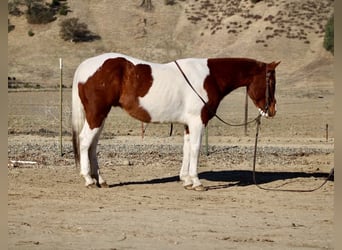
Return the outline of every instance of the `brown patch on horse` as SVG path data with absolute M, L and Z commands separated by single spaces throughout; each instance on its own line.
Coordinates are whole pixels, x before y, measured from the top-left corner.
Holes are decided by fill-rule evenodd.
M 151 121 L 151 117 L 149 113 L 139 105 L 139 97 L 145 96 L 148 92 L 153 82 L 152 71 L 150 66 L 145 64 L 139 64 L 135 66 L 129 62 L 127 68 L 127 73 L 123 82 L 121 95 L 119 101 L 120 106 L 126 110 L 131 116 L 143 122 L 147 123 Z
M 242 58 L 216 58 L 212 59 L 208 59 L 207 65 L 209 69 L 209 74 L 204 81 L 204 88 L 207 92 L 208 98 L 207 107 L 203 107 L 201 114 L 201 118 L 205 126 L 208 122 L 215 114 L 219 104 L 224 97 L 232 91 L 237 88 L 248 85 L 253 79 L 253 75 L 257 73 L 260 68 L 265 67 L 265 64 L 252 59 Z
M 80 98 L 85 110 L 86 119 L 91 129 L 100 127 L 107 116 L 112 106 L 119 106 L 125 109 L 129 114 L 138 119 L 145 122 L 149 122 L 151 119 L 147 111 L 140 107 L 139 104 L 138 97 L 145 96 L 152 84 L 153 80 L 150 66 L 141 64 L 135 66 L 124 58 L 114 58 L 112 59 L 107 59 L 97 71 L 84 83 L 79 83 L 78 85 Z

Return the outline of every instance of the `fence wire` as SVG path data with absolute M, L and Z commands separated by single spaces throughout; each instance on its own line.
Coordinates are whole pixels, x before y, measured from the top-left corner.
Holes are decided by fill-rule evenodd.
M 327 131 L 328 126 L 328 137 L 333 139 L 334 123 L 333 103 L 329 98 L 325 99 L 319 98 L 290 98 L 287 96 L 281 96 L 277 98 L 278 102 L 278 112 L 275 119 L 263 120 L 261 134 L 266 137 L 310 137 L 326 139 Z M 60 132 L 60 94 L 58 89 L 51 90 L 27 91 L 12 91 L 8 92 L 8 134 L 37 134 L 47 136 L 58 136 Z M 132 118 L 119 108 L 113 108 L 106 120 L 102 137 L 112 137 L 116 135 L 125 136 L 142 134 L 142 123 Z M 233 123 L 244 122 L 245 89 L 233 92 L 224 99 L 218 109 L 218 114 L 225 119 Z M 214 118 L 209 123 L 209 136 L 235 136 L 240 137 L 254 135 L 254 124 L 249 125 L 247 135 L 245 135 L 244 127 L 229 127 Z M 71 88 L 63 89 L 62 118 L 63 136 L 71 136 Z M 170 128 L 170 123 L 168 124 L 144 124 L 145 132 L 145 136 L 154 136 L 165 137 L 169 136 Z M 182 136 L 184 129 L 183 124 L 174 124 L 173 129 L 173 136 Z M 257 110 L 252 102 L 249 101 L 248 119 L 252 118 L 257 114 Z M 287 126 L 285 130 L 278 131 L 280 126 Z

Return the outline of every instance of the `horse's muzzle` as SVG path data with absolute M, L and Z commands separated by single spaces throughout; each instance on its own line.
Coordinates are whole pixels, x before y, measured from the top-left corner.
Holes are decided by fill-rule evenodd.
M 260 108 L 258 109 L 261 116 L 268 118 L 273 117 L 276 115 L 276 111 L 275 107 L 271 108 L 270 108 L 266 111 L 265 111 Z

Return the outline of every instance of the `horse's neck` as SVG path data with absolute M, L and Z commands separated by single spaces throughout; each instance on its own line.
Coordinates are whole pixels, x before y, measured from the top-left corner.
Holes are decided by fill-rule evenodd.
M 232 77 L 230 76 L 225 79 L 220 80 L 216 83 L 219 85 L 223 95 L 225 96 L 232 92 L 232 91 L 241 87 L 244 87 L 249 86 L 252 81 L 252 78 L 245 75 L 247 75 L 246 73 L 237 71 L 232 73 Z M 237 75 L 242 76 L 244 75 L 246 77 L 236 77 L 234 76 L 239 76 Z
M 224 59 L 208 59 L 208 65 L 214 77 L 215 81 L 223 96 L 225 96 L 234 90 L 241 87 L 248 86 L 251 84 L 256 73 L 259 73 L 259 65 L 256 61 L 249 59 L 229 58 Z

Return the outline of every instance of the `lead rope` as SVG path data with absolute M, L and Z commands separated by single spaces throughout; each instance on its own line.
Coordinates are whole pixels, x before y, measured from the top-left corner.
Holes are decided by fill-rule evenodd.
M 301 189 L 288 189 L 270 188 L 262 187 L 261 185 L 257 183 L 256 178 L 256 162 L 257 148 L 257 144 L 258 140 L 259 132 L 261 121 L 261 116 L 259 115 L 256 119 L 256 132 L 254 149 L 253 164 L 253 172 L 252 170 L 253 177 L 253 181 L 255 185 L 256 186 L 260 189 L 269 191 L 273 191 L 292 192 L 312 192 L 317 190 L 323 187 L 334 174 L 334 168 L 331 169 L 329 174 L 323 182 L 322 184 L 317 187 L 310 189 L 305 190 Z

